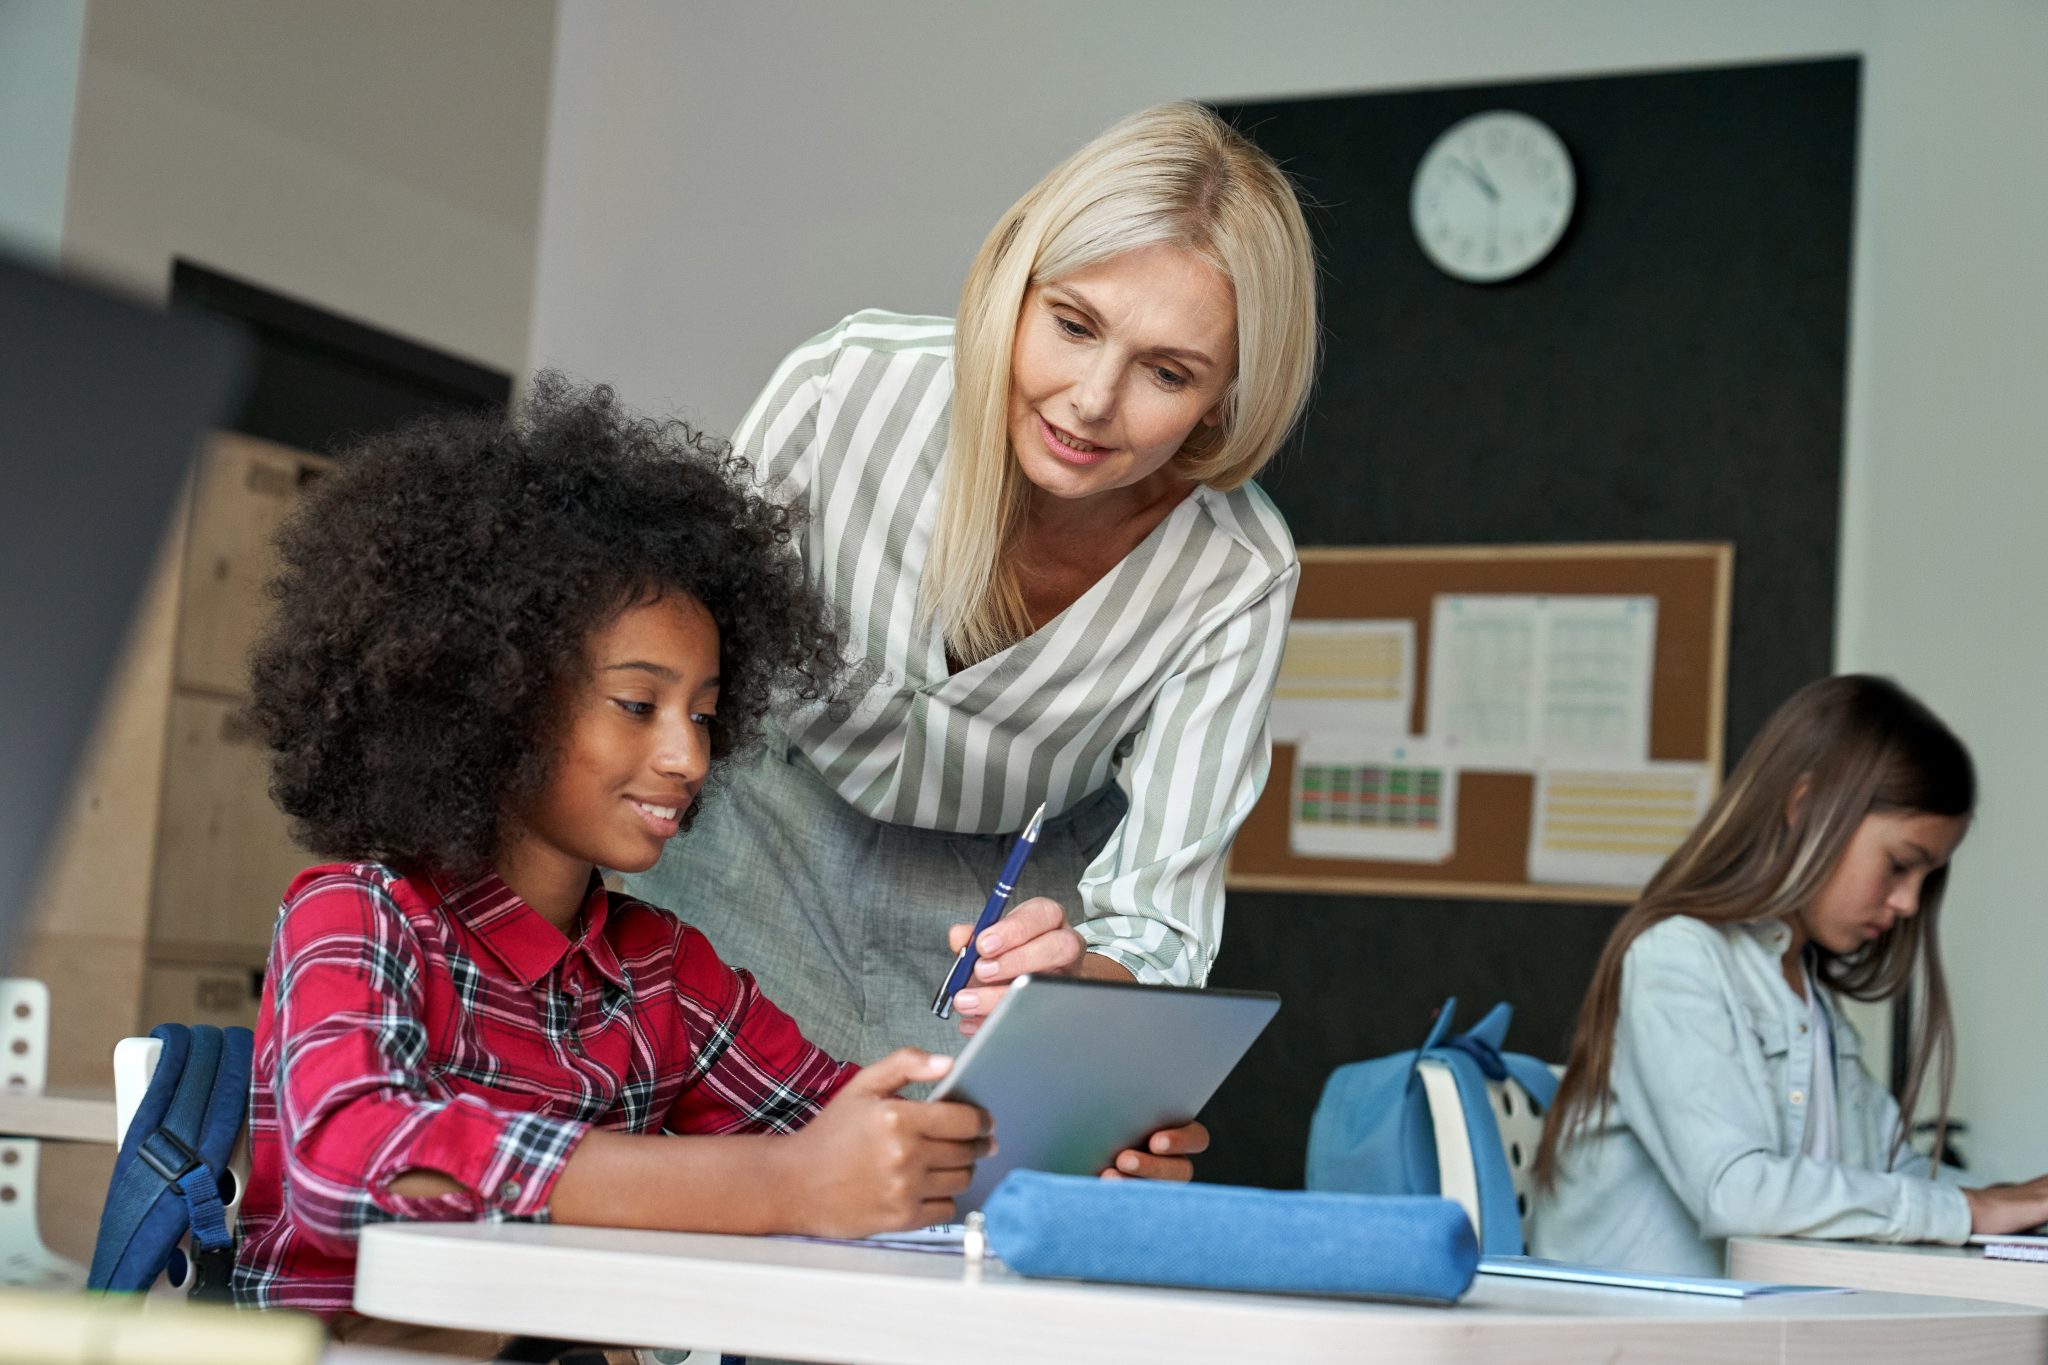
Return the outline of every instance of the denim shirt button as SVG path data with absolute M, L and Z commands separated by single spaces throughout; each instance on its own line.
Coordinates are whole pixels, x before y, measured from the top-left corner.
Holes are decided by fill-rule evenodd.
M 1801 1090 L 1793 1090 L 1789 1095 L 1790 1102 L 1794 1105 L 1803 1105 L 1805 1098 L 1805 1093 Z

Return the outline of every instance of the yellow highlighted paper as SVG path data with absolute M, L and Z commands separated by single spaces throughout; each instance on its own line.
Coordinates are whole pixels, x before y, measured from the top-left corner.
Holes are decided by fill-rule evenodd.
M 1276 742 L 1299 744 L 1311 734 L 1344 738 L 1407 736 L 1412 711 L 1415 625 L 1409 620 L 1304 620 L 1291 623 L 1269 719 Z
M 1712 777 L 1703 763 L 1657 763 L 1638 767 L 1596 771 L 1538 770 L 1536 777 L 1528 866 L 1530 881 L 1640 888 L 1687 836 L 1703 812 L 1713 790 Z

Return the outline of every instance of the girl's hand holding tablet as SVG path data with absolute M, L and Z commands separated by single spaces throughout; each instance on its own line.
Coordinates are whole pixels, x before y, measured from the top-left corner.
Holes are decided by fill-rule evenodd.
M 777 1143 L 787 1160 L 776 1186 L 788 1201 L 791 1225 L 818 1236 L 853 1237 L 910 1229 L 954 1220 L 954 1198 L 968 1187 L 975 1161 L 994 1151 L 988 1114 L 975 1106 L 957 1102 L 926 1102 L 904 1099 L 897 1093 L 908 1084 L 938 1080 L 951 1066 L 951 1058 L 903 1047 L 859 1071 L 805 1128 Z

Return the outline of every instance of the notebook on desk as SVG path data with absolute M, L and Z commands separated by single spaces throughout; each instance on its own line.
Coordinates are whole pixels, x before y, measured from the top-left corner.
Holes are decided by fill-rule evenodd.
M 1737 1299 L 1844 1293 L 1852 1291 L 1840 1287 L 1767 1283 L 1628 1270 L 1520 1256 L 1491 1256 L 1480 1259 L 1478 1274 L 1556 1281 L 1602 1287 L 1700 1295 Z
M 1968 1245 L 1981 1247 L 1986 1258 L 1993 1259 L 2038 1262 L 2048 1262 L 2048 1235 L 2032 1234 L 1973 1234 L 1968 1239 Z

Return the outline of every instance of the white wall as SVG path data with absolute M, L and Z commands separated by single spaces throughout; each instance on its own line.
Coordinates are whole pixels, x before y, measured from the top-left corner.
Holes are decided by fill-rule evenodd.
M 1943 932 L 1963 1056 L 1954 1107 L 1972 1124 L 1967 1149 L 1978 1166 L 2011 1177 L 2034 1174 L 2048 1162 L 2048 924 L 2041 840 L 2048 821 L 2048 707 L 2036 680 L 2048 676 L 2048 426 L 2040 396 L 2048 353 L 2048 269 L 2040 250 L 2048 224 L 2048 183 L 2033 171 L 2048 140 L 2048 107 L 2039 83 L 2048 55 L 2048 7 L 2020 0 L 1943 7 L 1900 0 L 1886 5 L 1867 61 L 1838 655 L 1843 666 L 1891 673 L 1915 690 L 1969 741 L 1980 766 L 1980 814 L 1954 868 Z
M 64 262 L 154 298 L 167 293 L 171 258 L 179 255 L 470 357 L 518 372 L 526 360 L 554 23 L 554 0 L 349 0 L 345 3 L 274 3 L 270 0 L 94 0 L 88 10 L 64 247 Z
M 2048 1034 L 2048 940 L 2028 838 L 2048 810 L 2048 706 L 2032 706 L 2027 682 L 2048 672 L 2048 540 L 2032 522 L 2048 513 L 2048 473 L 2034 392 L 2048 284 L 2039 251 L 2048 205 L 2039 165 L 2048 111 L 2037 90 L 2048 61 L 2048 13 L 2028 0 L 1732 0 L 1707 6 L 1684 0 L 1266 0 L 1037 0 L 1029 6 L 888 0 L 849 5 L 710 0 L 684 8 L 641 0 L 563 0 L 534 311 L 533 361 L 616 382 L 630 402 L 686 410 L 729 430 L 783 351 L 857 306 L 950 312 L 966 262 L 999 212 L 1072 146 L 1129 109 L 1174 96 L 1241 99 L 1858 53 L 1867 58 L 1846 486 L 1840 664 L 1889 670 L 1940 708 L 1978 749 L 1987 808 L 1953 879 L 1948 940 L 1964 1030 L 1958 1109 L 1972 1120 L 1978 1165 L 2008 1174 L 2032 1173 L 2048 1123 L 2048 1075 L 2036 1040 Z
M 85 0 L 0 0 L 0 250 L 31 260 L 54 264 L 59 252 L 74 109 L 85 22 Z
M 1168 98 L 1245 99 L 1301 93 L 1485 81 L 1632 67 L 1712 63 L 1860 50 L 1873 25 L 1866 0 L 1812 0 L 1795 7 L 1752 0 L 1704 7 L 1685 0 L 1497 0 L 1420 4 L 1407 0 L 1034 0 L 1027 4 L 876 0 L 850 6 L 789 0 L 702 0 L 685 8 L 652 0 L 564 0 L 560 14 L 532 359 L 614 382 L 631 402 L 680 405 L 729 430 L 784 351 L 860 306 L 951 314 L 965 267 L 999 213 L 1065 154 L 1122 113 Z

